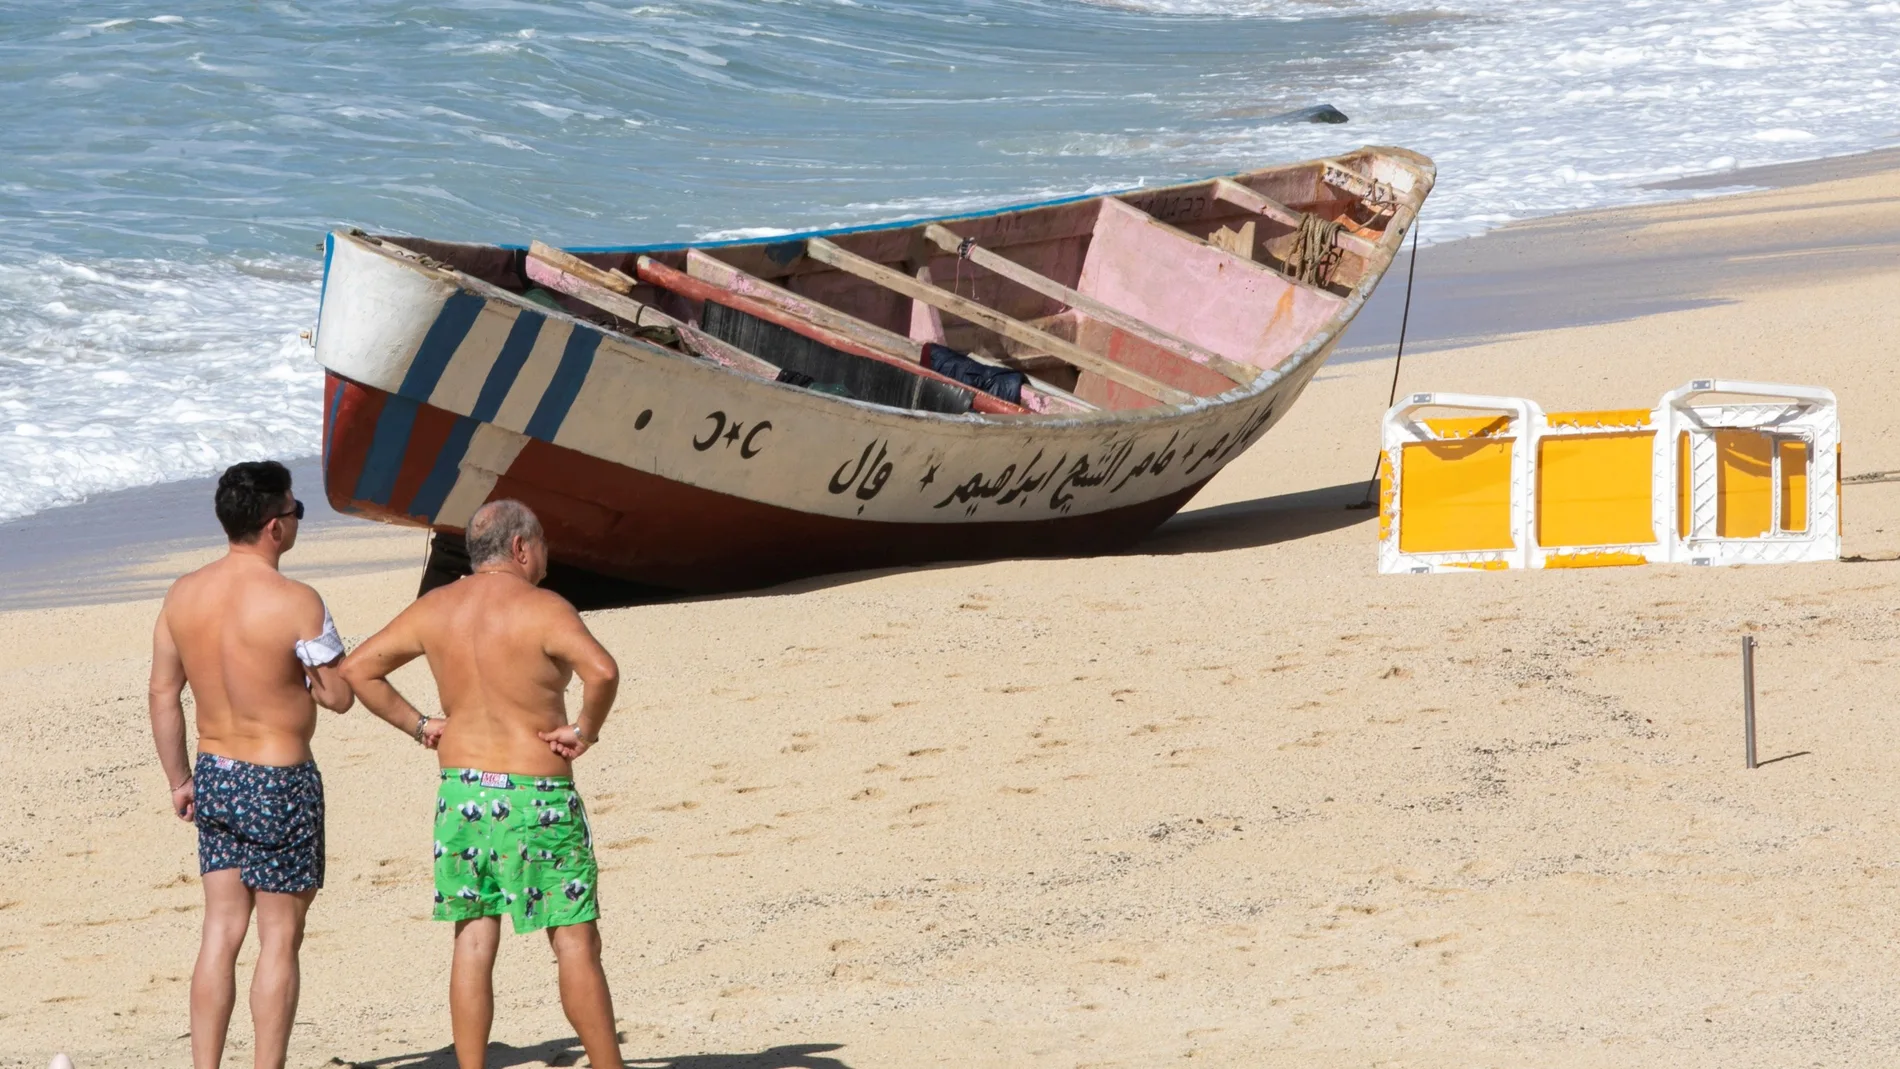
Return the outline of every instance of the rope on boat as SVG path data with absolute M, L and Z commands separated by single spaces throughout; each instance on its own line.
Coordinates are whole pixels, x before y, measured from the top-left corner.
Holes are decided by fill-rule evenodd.
M 1409 310 L 1416 271 L 1416 260 L 1418 245 L 1417 221 L 1414 217 L 1408 274 L 1393 376 L 1389 392 L 1387 411 L 1395 404 L 1404 346 L 1409 319 Z M 1364 497 L 1360 503 L 1347 507 L 1354 509 L 1363 509 L 1372 507 L 1374 493 L 1378 486 L 1380 465 L 1384 458 L 1383 444 L 1381 442 L 1380 457 L 1376 459 L 1372 474 L 1368 481 Z
M 1335 221 L 1321 218 L 1310 213 L 1303 213 L 1291 248 L 1285 259 L 1288 270 L 1298 281 L 1311 285 L 1325 285 L 1339 257 L 1336 243 L 1343 226 Z

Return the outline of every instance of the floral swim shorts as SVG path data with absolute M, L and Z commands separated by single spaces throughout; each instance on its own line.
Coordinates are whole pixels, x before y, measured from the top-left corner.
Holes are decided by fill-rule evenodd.
M 199 753 L 193 773 L 201 874 L 237 868 L 243 885 L 255 891 L 295 894 L 322 887 L 325 864 L 323 784 L 314 761 L 292 766 L 257 765 L 231 758 Z
M 507 914 L 516 934 L 588 922 L 598 918 L 596 888 L 598 872 L 590 831 L 580 798 L 569 777 L 524 777 L 467 769 L 443 769 L 438 792 L 434 845 L 435 919 L 453 921 Z

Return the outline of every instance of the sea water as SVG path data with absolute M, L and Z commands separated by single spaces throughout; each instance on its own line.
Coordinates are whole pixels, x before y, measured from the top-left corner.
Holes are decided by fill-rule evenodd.
M 1434 156 L 1441 179 L 1420 226 L 1426 241 L 1457 237 L 1543 213 L 1664 196 L 1642 186 L 1677 175 L 1877 148 L 1900 136 L 1900 3 L 1847 0 L 1101 0 L 675 0 L 652 4 L 571 0 L 149 0 L 77 4 L 24 0 L 0 8 L 0 520 L 105 490 L 212 473 L 240 458 L 309 455 L 318 447 L 320 373 L 299 333 L 314 323 L 323 231 L 344 226 L 456 239 L 597 244 L 728 238 L 965 210 L 1059 195 L 1185 180 L 1383 143 Z M 1286 125 L 1275 115 L 1328 102 L 1352 117 L 1347 125 Z

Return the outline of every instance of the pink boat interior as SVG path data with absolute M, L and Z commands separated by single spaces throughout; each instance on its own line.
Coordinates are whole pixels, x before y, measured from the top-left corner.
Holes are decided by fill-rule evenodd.
M 1235 390 L 1284 361 L 1338 316 L 1361 284 L 1377 280 L 1409 225 L 1432 174 L 1429 162 L 1404 150 L 1369 148 L 1340 157 L 1187 184 L 941 220 L 730 244 L 574 251 L 454 244 L 399 237 L 380 239 L 511 293 L 526 295 L 606 327 L 753 375 L 790 382 L 770 346 L 715 338 L 709 302 L 851 359 L 876 361 L 957 390 L 970 389 L 969 409 L 992 416 L 1062 416 L 1183 404 Z M 1013 401 L 989 396 L 932 369 L 943 360 L 939 345 L 990 368 L 1021 372 L 1022 389 Z

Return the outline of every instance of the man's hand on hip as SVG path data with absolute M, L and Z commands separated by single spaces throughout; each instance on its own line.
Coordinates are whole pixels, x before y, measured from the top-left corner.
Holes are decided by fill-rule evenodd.
M 568 723 L 552 731 L 537 733 L 538 737 L 548 743 L 552 752 L 566 760 L 574 760 L 590 749 L 591 745 L 581 734 L 577 726 Z

